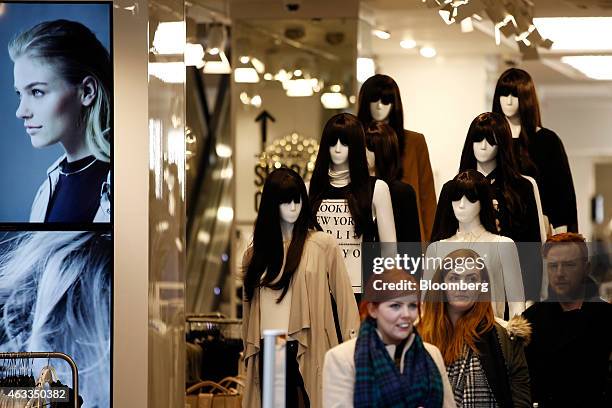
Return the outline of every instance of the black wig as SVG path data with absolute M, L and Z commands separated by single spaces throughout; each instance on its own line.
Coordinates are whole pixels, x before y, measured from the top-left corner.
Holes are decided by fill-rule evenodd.
M 516 68 L 510 68 L 503 72 L 497 82 L 493 99 L 492 111 L 503 115 L 503 112 L 500 101 L 500 97 L 511 95 L 519 99 L 519 108 L 518 113 L 520 117 L 521 125 L 521 132 L 519 136 L 520 144 L 519 156 L 517 157 L 518 163 L 522 169 L 534 172 L 536 168 L 531 159 L 527 150 L 529 143 L 529 136 L 535 135 L 538 127 L 542 127 L 541 118 L 538 99 L 534 83 L 530 75 L 526 71 Z
M 252 301 L 255 289 L 259 287 L 267 287 L 283 291 L 277 301 L 281 301 L 286 294 L 290 286 L 292 278 L 299 265 L 306 239 L 310 230 L 318 229 L 317 224 L 310 210 L 309 200 L 303 180 L 295 171 L 287 168 L 280 168 L 269 174 L 264 185 L 259 209 L 255 225 L 252 243 L 244 277 L 244 297 L 246 301 Z M 291 242 L 288 249 L 285 264 L 283 269 L 284 249 L 279 207 L 282 203 L 301 202 L 302 206 L 300 213 L 293 227 Z M 281 279 L 276 279 L 283 268 Z
M 444 187 L 448 189 L 445 195 L 441 196 L 437 207 L 431 240 L 433 242 L 449 238 L 456 234 L 458 230 L 459 224 L 452 207 L 452 202 L 460 200 L 464 195 L 472 203 L 480 201 L 480 211 L 479 216 L 481 223 L 486 230 L 494 234 L 497 234 L 495 219 L 495 211 L 493 205 L 493 199 L 489 182 L 480 172 L 471 169 L 463 171 L 458 174 L 449 182 Z
M 360 89 L 358 107 L 358 117 L 365 129 L 373 120 L 370 109 L 370 103 L 381 100 L 383 104 L 393 104 L 392 108 L 389 114 L 388 122 L 395 132 L 399 143 L 400 158 L 403 158 L 405 145 L 404 134 L 404 127 L 403 108 L 399 88 L 395 81 L 389 76 L 380 74 L 376 74 L 365 81 Z
M 502 114 L 487 112 L 479 115 L 472 121 L 467 134 L 462 153 L 459 172 L 471 169 L 477 170 L 477 162 L 474 152 L 473 143 L 480 143 L 484 138 L 492 146 L 498 146 L 496 159 L 498 172 L 506 204 L 510 215 L 507 220 L 511 223 L 515 222 L 519 224 L 524 215 L 524 209 L 520 202 L 521 198 L 515 187 L 521 184 L 523 180 L 513 154 L 511 130 L 507 121 Z

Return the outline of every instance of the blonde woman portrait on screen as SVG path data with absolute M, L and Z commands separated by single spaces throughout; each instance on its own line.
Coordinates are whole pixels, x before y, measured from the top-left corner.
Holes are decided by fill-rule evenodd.
M 111 140 L 111 106 L 112 66 L 109 53 L 92 31 L 81 23 L 65 20 L 55 20 L 43 22 L 17 35 L 8 45 L 8 52 L 13 63 L 14 87 L 19 101 L 16 111 L 17 118 L 22 120 L 33 147 L 42 148 L 60 143 L 65 153 L 47 169 L 47 176 L 38 190 L 31 207 L 30 222 L 60 222 L 75 223 L 110 222 Z

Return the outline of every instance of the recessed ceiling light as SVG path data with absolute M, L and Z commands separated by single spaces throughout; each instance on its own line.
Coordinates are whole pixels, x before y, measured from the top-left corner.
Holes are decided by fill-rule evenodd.
M 387 40 L 391 38 L 391 34 L 387 31 L 379 29 L 376 29 L 372 30 L 372 32 L 375 36 L 383 40 Z
M 426 58 L 432 58 L 436 56 L 437 55 L 437 51 L 433 47 L 425 46 L 426 47 L 421 47 L 419 51 L 421 56 L 425 57 Z
M 589 78 L 597 80 L 612 80 L 612 56 L 567 56 L 561 58 L 561 61 L 571 66 L 581 72 Z
M 534 23 L 542 37 L 551 39 L 553 41 L 552 50 L 565 51 L 595 51 L 612 50 L 612 17 L 561 17 L 559 18 L 534 18 Z
M 412 49 L 416 47 L 416 41 L 412 39 L 405 39 L 400 42 L 400 46 L 405 49 Z

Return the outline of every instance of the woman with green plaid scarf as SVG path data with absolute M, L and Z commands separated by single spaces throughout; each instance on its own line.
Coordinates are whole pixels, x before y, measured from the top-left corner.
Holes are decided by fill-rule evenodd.
M 371 408 L 397 407 L 412 408 L 455 408 L 453 396 L 440 351 L 434 346 L 422 341 L 413 324 L 419 315 L 419 297 L 416 281 L 410 274 L 393 268 L 380 274 L 373 274 L 365 285 L 363 301 L 360 308 L 363 319 L 358 338 L 347 341 L 331 349 L 326 353 L 323 370 L 323 407 L 330 408 L 366 407 Z M 409 290 L 397 290 L 388 288 L 405 287 L 410 286 Z

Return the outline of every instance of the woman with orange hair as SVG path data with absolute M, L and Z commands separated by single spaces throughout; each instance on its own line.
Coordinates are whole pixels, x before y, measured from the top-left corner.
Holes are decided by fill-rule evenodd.
M 479 256 L 475 251 L 468 249 L 457 249 L 445 257 L 433 278 L 433 283 L 439 285 L 443 290 L 429 290 L 425 298 L 424 311 L 419 328 L 424 341 L 431 343 L 440 349 L 445 363 L 457 406 L 461 408 L 476 407 L 495 407 L 508 408 L 531 407 L 528 369 L 524 353 L 524 344 L 529 341 L 531 330 L 529 323 L 520 316 L 513 317 L 505 328 L 495 320 L 489 292 L 490 285 L 488 272 L 484 263 L 479 261 Z M 479 288 L 481 290 L 461 290 L 461 285 Z

